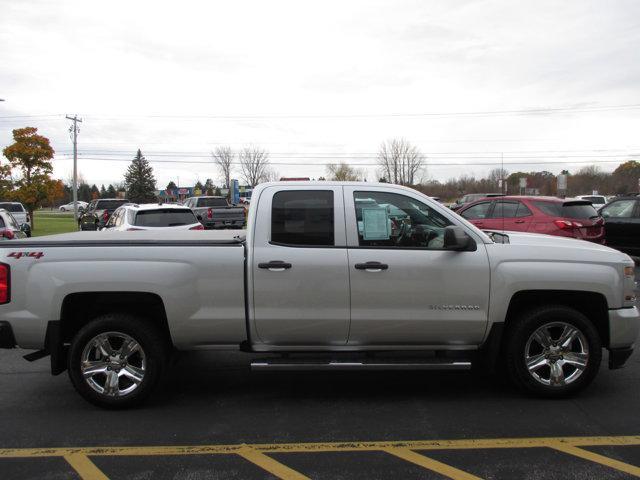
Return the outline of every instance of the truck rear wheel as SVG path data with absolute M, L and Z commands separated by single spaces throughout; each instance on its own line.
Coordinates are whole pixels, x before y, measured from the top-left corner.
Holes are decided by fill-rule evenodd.
M 114 409 L 131 407 L 141 403 L 151 394 L 165 370 L 168 354 L 165 340 L 158 329 L 143 319 L 125 314 L 108 314 L 97 318 L 85 326 L 76 334 L 71 343 L 68 361 L 69 376 L 76 390 L 88 401 L 101 407 Z
M 590 384 L 599 370 L 602 356 L 602 346 L 597 330 L 586 316 L 574 309 L 563 306 L 551 306 L 537 309 L 525 314 L 508 327 L 505 346 L 505 353 L 509 377 L 514 384 L 526 392 L 546 397 L 563 397 L 576 393 Z

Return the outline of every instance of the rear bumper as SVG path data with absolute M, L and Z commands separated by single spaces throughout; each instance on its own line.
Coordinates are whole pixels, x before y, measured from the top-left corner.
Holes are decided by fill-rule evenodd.
M 15 339 L 11 325 L 7 322 L 0 322 L 0 348 L 10 349 L 15 347 L 16 343 Z
M 206 229 L 233 228 L 242 228 L 244 225 L 244 219 L 240 220 L 229 220 L 207 221 L 201 221 Z

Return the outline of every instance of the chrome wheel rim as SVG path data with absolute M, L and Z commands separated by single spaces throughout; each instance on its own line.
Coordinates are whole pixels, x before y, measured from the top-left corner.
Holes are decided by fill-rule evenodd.
M 106 332 L 96 336 L 88 342 L 82 353 L 80 369 L 85 382 L 96 392 L 111 397 L 118 397 L 128 395 L 137 389 L 144 379 L 146 371 L 146 356 L 140 344 L 129 335 L 119 332 Z
M 544 385 L 554 387 L 561 387 L 575 382 L 584 373 L 589 361 L 589 352 L 587 339 L 583 333 L 575 326 L 565 322 L 553 322 L 541 326 L 532 333 L 526 344 L 524 358 L 526 367 L 530 375 L 538 382 Z

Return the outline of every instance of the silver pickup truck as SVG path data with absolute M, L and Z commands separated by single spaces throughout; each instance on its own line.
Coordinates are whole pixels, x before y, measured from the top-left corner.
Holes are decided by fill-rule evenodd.
M 249 353 L 272 353 L 250 362 L 253 369 L 295 370 L 470 369 L 505 372 L 514 384 L 528 392 L 549 397 L 569 395 L 587 386 L 599 370 L 603 349 L 607 349 L 609 368 L 620 368 L 630 356 L 640 328 L 640 319 L 634 297 L 634 264 L 628 256 L 610 248 L 580 240 L 522 233 L 484 233 L 439 203 L 411 189 L 387 184 L 322 182 L 266 183 L 255 188 L 246 231 L 190 231 L 158 234 L 151 232 L 83 232 L 1 243 L 0 284 L 0 346 L 37 350 L 25 357 L 31 361 L 49 355 L 53 375 L 68 369 L 72 383 L 83 397 L 100 406 L 114 408 L 130 406 L 145 400 L 161 377 L 175 351 L 201 349 L 236 349 Z

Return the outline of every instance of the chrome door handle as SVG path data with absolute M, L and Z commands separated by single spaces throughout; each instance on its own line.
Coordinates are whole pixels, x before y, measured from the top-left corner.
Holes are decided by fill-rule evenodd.
M 384 264 L 379 262 L 373 261 L 368 261 L 370 262 L 362 263 L 357 263 L 354 265 L 355 269 L 362 270 L 375 271 L 386 270 L 389 268 L 387 264 Z
M 281 271 L 292 268 L 292 264 L 278 260 L 272 261 L 265 263 L 259 263 L 257 268 L 263 269 L 267 269 L 273 271 Z

